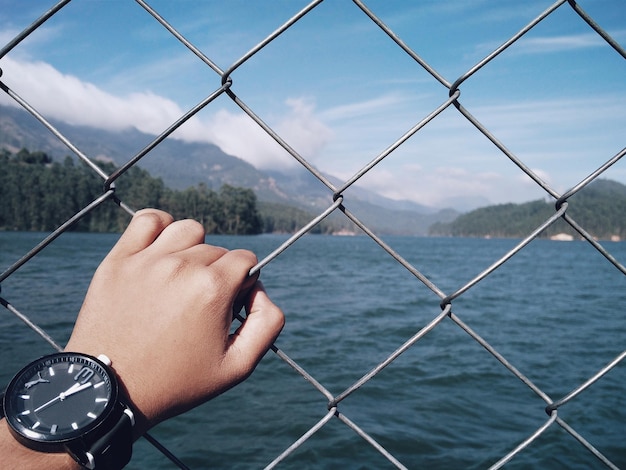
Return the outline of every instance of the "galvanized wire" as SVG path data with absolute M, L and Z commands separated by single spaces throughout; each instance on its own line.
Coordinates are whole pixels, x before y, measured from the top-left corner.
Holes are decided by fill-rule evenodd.
M 385 252 L 441 299 L 441 311 L 432 316 L 432 320 L 363 376 L 338 395 L 334 395 L 317 379 L 275 344 L 271 350 L 322 395 L 323 404 L 328 410 L 324 416 L 271 462 L 266 468 L 274 468 L 284 461 L 331 420 L 336 419 L 353 431 L 397 468 L 407 467 L 389 452 L 370 434 L 340 410 L 342 401 L 381 372 L 386 367 L 442 323 L 450 321 L 485 349 L 509 372 L 546 403 L 547 420 L 490 467 L 500 468 L 529 446 L 556 423 L 608 468 L 618 468 L 557 414 L 559 408 L 576 398 L 626 359 L 626 351 L 619 354 L 605 366 L 562 398 L 554 400 L 453 311 L 454 302 L 518 254 L 543 231 L 558 220 L 566 222 L 621 273 L 626 275 L 626 268 L 568 213 L 569 198 L 582 190 L 625 156 L 626 147 L 616 154 L 567 191 L 559 192 L 545 181 L 470 112 L 461 102 L 461 86 L 471 78 L 479 77 L 484 66 L 497 60 L 513 44 L 558 10 L 569 7 L 622 58 L 626 59 L 625 49 L 573 0 L 559 0 L 537 15 L 528 24 L 457 78 L 448 80 L 407 44 L 362 1 L 353 0 L 357 7 L 405 53 L 442 86 L 442 97 L 438 106 L 338 187 L 331 182 L 236 94 L 237 89 L 232 74 L 261 50 L 272 46 L 273 41 L 290 29 L 298 27 L 299 22 L 321 4 L 322 0 L 312 1 L 224 70 L 184 36 L 145 0 L 135 0 L 145 11 L 217 75 L 218 81 L 208 96 L 182 115 L 141 151 L 131 157 L 110 175 L 103 171 L 93 159 L 83 153 L 48 120 L 24 99 L 12 90 L 8 83 L 20 81 L 20 77 L 4 77 L 0 69 L 0 89 L 42 124 L 42 131 L 51 133 L 102 179 L 102 194 L 83 209 L 75 214 L 13 264 L 0 272 L 0 285 L 86 214 L 102 204 L 113 201 L 131 215 L 135 211 L 116 196 L 114 181 L 143 159 L 150 158 L 150 152 L 193 116 L 222 96 L 229 98 L 296 161 L 327 187 L 333 203 L 251 269 L 251 275 L 272 262 L 332 213 L 341 213 L 368 236 Z M 481 134 L 506 158 L 512 162 L 555 202 L 555 211 L 512 249 L 454 292 L 446 293 L 416 266 L 405 259 L 349 210 L 351 200 L 343 193 L 386 158 L 391 158 L 395 152 L 447 109 L 455 110 Z M 71 0 L 63 0 L 44 13 L 0 50 L 0 61 L 32 33 L 69 4 Z M 0 304 L 35 332 L 54 349 L 61 350 L 59 344 L 43 329 L 33 322 L 6 299 L 0 297 Z M 167 447 L 148 434 L 147 440 L 180 468 L 187 468 Z

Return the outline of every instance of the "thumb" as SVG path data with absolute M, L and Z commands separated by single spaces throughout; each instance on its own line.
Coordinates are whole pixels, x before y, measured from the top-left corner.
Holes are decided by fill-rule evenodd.
M 248 377 L 279 335 L 285 323 L 283 311 L 270 300 L 261 282 L 257 281 L 250 291 L 246 308 L 247 314 L 246 318 L 237 330 L 230 336 L 226 353 L 224 358 L 225 372 L 232 380 L 238 382 Z

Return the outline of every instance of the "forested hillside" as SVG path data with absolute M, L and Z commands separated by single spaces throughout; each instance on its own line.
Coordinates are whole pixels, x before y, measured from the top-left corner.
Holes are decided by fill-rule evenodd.
M 435 224 L 430 228 L 430 234 L 436 236 L 448 236 L 522 238 L 530 233 L 555 212 L 555 203 L 540 200 L 521 204 L 507 204 L 484 207 L 462 215 L 452 222 Z M 626 186 L 614 181 L 606 180 L 596 180 L 568 200 L 569 205 L 567 213 L 595 237 L 599 239 L 626 239 Z M 555 224 L 547 228 L 540 236 L 547 237 L 562 233 L 579 236 L 570 225 L 559 219 Z
M 292 232 L 293 225 L 299 228 L 332 204 L 332 192 L 305 168 L 261 170 L 242 159 L 227 154 L 214 144 L 183 141 L 173 137 L 160 142 L 139 164 L 140 168 L 159 178 L 167 188 L 180 191 L 204 183 L 206 188 L 216 191 L 225 185 L 253 190 L 259 203 L 258 210 L 262 218 L 263 232 Z M 430 225 L 438 221 L 449 222 L 459 214 L 451 209 L 429 207 L 410 201 L 394 201 L 357 184 L 351 186 L 345 194 L 351 212 L 377 234 L 412 235 L 426 235 Z M 51 123 L 87 156 L 119 165 L 126 161 L 156 138 L 133 128 L 114 131 L 70 124 L 51 119 Z M 68 148 L 51 133 L 42 131 L 41 123 L 25 110 L 11 106 L 0 105 L 0 148 L 16 154 L 23 148 L 45 152 L 53 161 L 63 164 Z M 337 210 L 314 228 L 314 232 L 354 231 L 354 225 Z M 343 186 L 343 180 L 328 174 L 323 175 L 336 187 Z M 128 176 L 124 175 L 117 184 L 120 194 L 126 190 Z
M 23 150 L 13 154 L 5 150 L 0 152 L 0 230 L 50 231 L 102 194 L 103 181 L 83 164 L 75 162 L 68 156 L 63 163 L 53 162 L 46 153 Z M 256 196 L 253 191 L 225 185 L 217 193 L 202 185 L 179 191 L 168 189 L 161 179 L 151 177 L 149 173 L 134 166 L 116 182 L 116 192 L 125 203 L 134 208 L 157 207 L 170 212 L 177 218 L 190 217 L 202 222 L 207 232 L 213 234 L 255 234 L 263 231 L 263 222 L 257 208 Z M 111 202 L 103 204 L 74 225 L 73 230 L 106 232 L 123 230 L 128 222 L 128 216 Z M 113 171 L 113 166 L 104 164 L 105 171 Z

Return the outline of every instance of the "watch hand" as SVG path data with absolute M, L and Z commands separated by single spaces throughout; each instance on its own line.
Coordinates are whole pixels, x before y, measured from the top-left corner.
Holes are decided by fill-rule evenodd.
M 74 385 L 64 392 L 60 394 L 62 400 L 68 397 L 69 396 L 81 391 L 92 386 L 91 382 L 87 382 L 87 383 L 80 385 L 78 384 L 80 383 L 75 383 Z
M 51 405 L 57 401 L 61 400 L 61 394 L 59 395 L 40 406 L 33 411 L 36 413 L 46 408 Z
M 38 412 L 44 409 L 57 402 L 63 400 L 69 396 L 90 387 L 92 384 L 89 382 L 81 385 L 78 383 L 73 384 L 72 386 L 65 391 L 60 393 L 60 394 L 37 408 L 33 411 Z

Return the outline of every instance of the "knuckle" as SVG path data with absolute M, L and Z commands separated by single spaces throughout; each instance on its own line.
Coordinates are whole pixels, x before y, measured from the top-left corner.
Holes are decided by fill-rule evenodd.
M 231 256 L 235 257 L 242 263 L 252 267 L 258 263 L 258 259 L 255 253 L 249 250 L 243 249 L 237 249 L 230 252 Z
M 202 276 L 199 276 L 197 280 L 209 302 L 227 303 L 228 298 L 229 286 L 227 280 L 221 272 L 214 270 L 206 270 L 202 272 Z
M 205 231 L 203 225 L 199 222 L 195 220 L 191 219 L 187 219 L 176 222 L 176 227 L 180 233 L 181 237 L 187 237 L 192 238 L 198 240 L 203 240 L 205 236 Z
M 133 220 L 140 223 L 152 228 L 162 228 L 170 224 L 173 220 L 172 216 L 162 211 L 151 209 L 143 209 L 136 212 Z
M 274 304 L 269 304 L 271 305 L 266 306 L 263 313 L 263 320 L 270 330 L 275 331 L 280 331 L 284 327 L 285 321 L 285 316 L 281 308 Z

